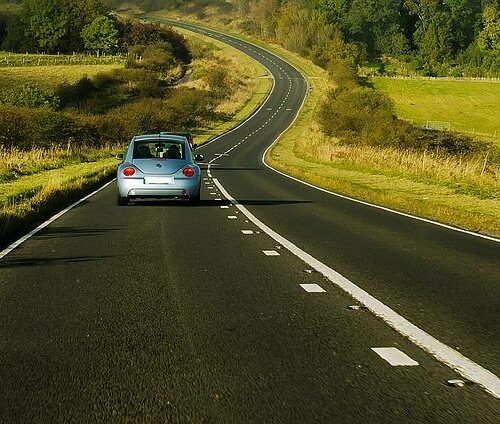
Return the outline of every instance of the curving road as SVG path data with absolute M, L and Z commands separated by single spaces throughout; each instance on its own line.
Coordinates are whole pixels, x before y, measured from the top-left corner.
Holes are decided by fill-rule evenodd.
M 264 166 L 261 157 L 268 146 L 293 121 L 307 92 L 307 83 L 296 69 L 266 50 L 226 35 L 176 22 L 185 28 L 202 32 L 235 46 L 267 66 L 276 83 L 266 103 L 249 121 L 203 148 L 207 163 L 201 206 L 194 208 L 168 203 L 144 203 L 126 208 L 115 207 L 115 186 L 108 186 L 43 229 L 0 261 L 0 422 L 374 422 L 432 422 L 495 423 L 500 415 L 498 395 L 499 354 L 500 244 L 334 196 L 285 177 Z M 456 379 L 474 381 L 459 388 L 444 383 Z

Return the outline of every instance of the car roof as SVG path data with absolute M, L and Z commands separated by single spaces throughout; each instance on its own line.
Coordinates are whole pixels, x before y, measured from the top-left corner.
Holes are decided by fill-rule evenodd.
M 133 141 L 155 140 L 173 140 L 187 142 L 187 138 L 184 136 L 177 135 L 164 133 L 158 134 L 150 134 L 134 136 Z

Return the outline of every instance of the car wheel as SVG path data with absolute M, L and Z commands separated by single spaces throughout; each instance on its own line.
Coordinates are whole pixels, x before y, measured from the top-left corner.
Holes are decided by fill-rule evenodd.
M 127 206 L 128 204 L 128 197 L 122 197 L 118 195 L 118 197 L 117 202 L 118 206 Z
M 201 185 L 200 187 L 197 192 L 197 193 L 194 197 L 190 198 L 190 204 L 193 205 L 198 205 L 200 203 L 201 197 Z

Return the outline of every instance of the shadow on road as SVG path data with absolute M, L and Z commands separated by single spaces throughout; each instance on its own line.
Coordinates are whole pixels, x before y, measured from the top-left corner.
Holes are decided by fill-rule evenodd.
M 104 235 L 107 233 L 120 230 L 122 227 L 95 228 L 88 228 L 66 227 L 63 226 L 59 227 L 50 227 L 46 228 L 42 231 L 35 237 L 40 238 L 49 238 L 80 237 L 84 237 Z
M 208 199 L 204 200 L 202 199 L 198 205 L 191 205 L 188 201 L 170 200 L 137 200 L 132 203 L 131 206 L 164 207 L 166 206 L 171 207 L 186 207 L 190 208 L 195 207 L 218 207 L 231 204 L 230 200 L 218 200 Z M 238 203 L 245 206 L 277 206 L 282 205 L 305 204 L 313 203 L 312 201 L 298 200 L 238 200 Z
M 63 264 L 81 263 L 97 261 L 113 257 L 111 256 L 83 256 L 81 257 L 55 257 L 51 258 L 47 257 L 27 258 L 10 259 L 6 259 L 0 262 L 0 269 L 29 267 L 54 265 Z
M 264 168 L 259 168 L 239 167 L 220 167 L 216 165 L 212 165 L 212 170 L 215 171 L 262 171 L 263 169 Z M 209 167 L 201 165 L 200 164 L 200 168 L 205 170 Z

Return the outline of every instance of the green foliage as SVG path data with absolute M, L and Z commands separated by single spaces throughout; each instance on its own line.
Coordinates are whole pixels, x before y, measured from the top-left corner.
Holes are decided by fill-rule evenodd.
M 485 151 L 491 147 L 486 143 L 476 141 L 469 137 L 458 133 L 426 130 L 415 127 L 405 121 L 399 120 L 394 116 L 392 102 L 382 94 L 372 89 L 364 87 L 348 88 L 344 86 L 331 91 L 321 106 L 318 115 L 318 120 L 323 132 L 327 135 L 339 138 L 344 144 L 355 144 L 402 148 L 416 150 L 442 151 L 452 155 L 472 154 Z M 495 150 L 495 155 L 500 157 L 500 153 Z
M 112 19 L 105 16 L 99 16 L 89 25 L 83 28 L 82 33 L 82 38 L 86 49 L 95 51 L 99 53 L 110 53 L 117 50 L 119 42 L 118 32 Z
M 226 68 L 220 65 L 218 66 L 213 66 L 207 69 L 205 76 L 209 88 L 215 97 L 215 98 L 220 99 L 230 97 L 232 92 L 230 76 Z
M 168 42 L 172 47 L 172 54 L 176 61 L 184 63 L 190 63 L 192 58 L 188 46 L 187 40 L 181 35 L 170 29 L 162 27 L 158 25 L 146 24 L 129 21 L 117 21 L 119 31 L 121 35 L 121 45 L 124 50 L 129 50 L 135 48 L 135 46 L 142 46 L 161 45 Z
M 45 91 L 32 84 L 24 84 L 19 87 L 16 87 L 12 89 L 4 90 L 0 92 L 0 103 L 6 104 L 18 107 L 31 107 L 35 108 L 40 107 L 47 107 L 53 109 L 57 109 L 60 104 L 60 98 L 53 92 Z
M 485 7 L 483 14 L 484 28 L 480 33 L 478 39 L 478 44 L 481 49 L 498 53 L 500 53 L 500 11 L 495 5 L 489 5 Z
M 22 21 L 26 25 L 25 29 L 27 37 L 32 37 L 36 42 L 39 47 L 48 51 L 54 51 L 60 44 L 63 37 L 67 34 L 68 20 L 68 16 L 64 13 L 59 0 L 25 0 L 23 4 Z
M 176 59 L 174 55 L 174 47 L 168 42 L 164 41 L 149 45 L 136 45 L 128 51 L 131 56 L 131 58 L 126 65 L 129 67 L 141 68 L 162 73 L 176 65 Z

